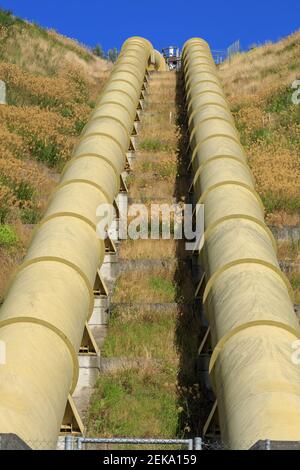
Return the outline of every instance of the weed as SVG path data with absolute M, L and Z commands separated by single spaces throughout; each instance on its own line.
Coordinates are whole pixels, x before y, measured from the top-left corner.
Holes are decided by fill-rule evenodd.
M 294 290 L 295 296 L 295 303 L 298 304 L 300 303 L 300 273 L 294 273 L 290 276 L 289 276 L 291 284 Z
M 51 142 L 47 143 L 39 138 L 32 134 L 30 137 L 32 147 L 32 154 L 37 160 L 46 164 L 53 168 L 56 165 L 60 162 L 60 152 L 58 147 L 55 142 Z
M 36 224 L 40 221 L 41 217 L 41 213 L 40 212 L 37 208 L 33 207 L 34 208 L 25 208 L 21 209 L 20 214 L 22 223 L 25 224 Z
M 289 197 L 289 195 L 281 194 L 277 194 L 274 192 L 267 192 L 266 194 L 262 194 L 262 199 L 265 209 L 267 213 L 272 213 L 277 211 L 284 210 L 291 213 L 300 211 L 300 197 L 295 196 L 294 198 Z
M 291 107 L 292 103 L 291 97 L 292 95 L 292 91 L 291 87 L 288 87 L 281 90 L 268 98 L 266 104 L 266 112 L 279 113 L 285 111 L 289 108 Z
M 80 120 L 76 120 L 75 123 L 75 131 L 77 135 L 81 134 L 82 131 L 86 123 L 86 121 Z
M 255 129 L 250 135 L 250 143 L 254 143 L 258 141 L 262 141 L 264 140 L 267 142 L 272 142 L 272 133 L 269 129 L 263 128 L 258 128 L 260 129 Z
M 8 225 L 0 225 L 0 246 L 7 246 L 16 244 L 18 241 L 18 237 L 13 227 Z
M 68 117 L 73 117 L 74 115 L 74 113 L 72 109 L 66 107 L 61 110 L 61 114 L 62 116 L 67 118 Z
M 30 200 L 32 199 L 36 191 L 36 189 L 29 183 L 25 181 L 21 181 L 19 185 L 16 186 L 15 191 L 15 192 L 17 199 L 21 201 Z

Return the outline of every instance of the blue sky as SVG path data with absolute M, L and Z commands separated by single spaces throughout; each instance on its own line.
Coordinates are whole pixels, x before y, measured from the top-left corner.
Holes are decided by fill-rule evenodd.
M 300 28 L 300 0 L 271 1 L 255 0 L 250 1 L 236 0 L 172 0 L 144 0 L 74 0 L 70 1 L 58 0 L 45 1 L 41 0 L 0 0 L 0 6 L 11 10 L 17 15 L 36 22 L 45 27 L 53 28 L 65 35 L 72 37 L 90 46 L 100 43 L 106 49 L 116 46 L 118 49 L 126 38 L 133 35 L 140 35 L 149 39 L 158 50 L 170 44 L 182 46 L 186 39 L 195 36 L 204 37 L 210 44 L 213 49 L 224 49 L 234 41 L 240 39 L 243 50 L 253 43 L 262 43 L 268 40 L 275 41 Z

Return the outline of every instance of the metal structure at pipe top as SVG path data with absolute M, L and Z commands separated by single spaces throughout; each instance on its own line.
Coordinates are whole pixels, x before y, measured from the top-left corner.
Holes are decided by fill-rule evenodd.
M 78 376 L 78 362 L 77 357 L 86 323 L 92 312 L 94 303 L 93 288 L 97 270 L 102 263 L 105 251 L 104 242 L 96 236 L 96 209 L 102 203 L 112 203 L 119 190 L 120 175 L 123 169 L 146 72 L 151 63 L 158 69 L 162 66 L 156 55 L 150 42 L 137 36 L 126 41 L 104 89 L 74 151 L 73 155 L 62 174 L 60 182 L 51 198 L 43 218 L 35 232 L 26 256 L 12 282 L 5 301 L 0 311 L 0 340 L 6 347 L 6 362 L 0 365 L 0 433 L 15 433 L 33 448 L 55 448 L 69 393 L 74 390 Z
M 255 190 L 252 176 L 228 104 L 226 100 L 208 44 L 197 37 L 186 42 L 183 51 L 183 67 L 190 134 L 195 202 L 204 204 L 205 220 L 204 246 L 199 256 L 205 270 L 206 284 L 203 299 L 206 314 L 209 324 L 213 351 L 210 363 L 210 374 L 217 399 L 222 441 L 232 449 L 248 449 L 259 440 L 300 441 L 300 368 L 292 360 L 293 344 L 300 336 L 299 322 L 294 312 L 291 287 L 280 269 L 276 257 L 276 244 L 264 221 L 264 211 L 260 199 Z

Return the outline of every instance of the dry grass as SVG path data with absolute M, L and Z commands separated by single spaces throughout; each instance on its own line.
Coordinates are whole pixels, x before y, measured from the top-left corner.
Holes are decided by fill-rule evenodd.
M 175 251 L 175 241 L 171 239 L 172 240 L 151 240 L 153 239 L 145 240 L 135 240 L 135 241 L 128 239 L 121 244 L 120 251 L 120 256 L 124 259 L 160 259 L 173 258 Z
M 220 68 L 220 75 L 224 83 L 225 89 L 230 100 L 234 104 L 240 105 L 241 102 L 252 102 L 253 97 L 264 96 L 273 88 L 277 89 L 281 86 L 289 86 L 296 79 L 299 74 L 300 31 L 295 33 L 274 44 L 268 42 L 265 46 L 258 47 L 245 54 L 240 54 L 236 56 L 229 62 L 224 63 Z
M 105 74 L 111 68 L 111 64 L 104 60 L 93 55 L 91 51 L 85 46 L 80 44 L 75 40 L 66 37 L 53 30 L 45 30 L 36 25 L 25 21 L 19 20 L 8 28 L 2 27 L 0 30 L 0 37 L 1 41 L 0 52 L 1 59 L 10 62 L 12 61 L 26 71 L 46 76 L 50 75 L 54 75 L 70 65 L 80 67 L 85 74 L 92 80 L 98 81 L 100 75 Z
M 171 73 L 161 75 L 163 77 L 155 76 L 151 81 L 150 93 L 147 99 L 147 107 L 143 119 L 143 126 L 140 138 L 140 149 L 142 150 L 161 153 L 166 152 L 170 153 L 176 149 L 178 137 L 176 130 L 174 126 L 176 117 L 175 94 L 176 75 Z
M 295 303 L 300 305 L 300 272 L 299 268 L 300 260 L 300 238 L 290 241 L 282 242 L 278 243 L 278 259 L 289 262 L 294 263 L 294 268 L 290 271 L 287 272 L 287 276 L 292 286 L 294 291 Z
M 280 210 L 275 213 L 267 214 L 266 218 L 266 222 L 271 225 L 276 225 L 274 226 L 282 227 L 286 225 L 299 226 L 300 224 L 300 214 L 298 213 L 289 214 L 282 210 Z
M 109 67 L 106 62 L 93 56 L 91 52 L 79 44 L 52 31 L 46 31 L 36 25 L 17 19 L 12 19 L 2 15 L 0 19 L 0 78 L 6 82 L 8 104 L 0 106 L 0 224 L 7 224 L 12 231 L 18 233 L 18 242 L 11 246 L 0 246 L 0 260 L 2 271 L 0 286 L 0 299 L 2 299 L 9 275 L 20 260 L 28 241 L 27 232 L 23 224 L 34 224 L 39 220 L 47 199 L 57 180 L 51 174 L 50 168 L 55 172 L 59 172 L 70 156 L 77 137 L 80 133 L 94 105 L 95 100 L 108 73 Z
M 167 269 L 154 269 L 149 272 L 148 270 L 142 271 L 134 271 L 120 276 L 118 280 L 114 294 L 112 299 L 113 303 L 153 303 L 174 302 L 176 292 L 174 284 L 174 267 L 173 270 Z
M 242 141 L 248 151 L 249 163 L 255 178 L 257 189 L 262 197 L 270 223 L 276 223 L 284 218 L 289 224 L 296 217 L 297 221 L 300 210 L 300 188 L 299 184 L 300 174 L 299 158 L 300 144 L 300 106 L 293 105 L 291 100 L 292 92 L 291 84 L 300 74 L 300 31 L 275 44 L 270 43 L 246 53 L 234 57 L 231 62 L 223 64 L 220 68 L 220 74 L 240 132 Z
M 171 203 L 174 192 L 177 175 L 177 153 L 178 131 L 175 123 L 176 117 L 173 111 L 161 112 L 158 104 L 156 104 L 156 112 L 148 112 L 143 119 L 143 125 L 141 133 L 139 137 L 139 148 L 133 174 L 129 179 L 130 196 L 134 199 L 140 200 L 146 202 L 150 200 L 153 202 L 164 202 Z M 164 86 L 157 88 L 158 101 L 165 103 L 165 96 L 175 103 L 173 74 L 170 74 L 170 82 L 167 82 L 172 92 L 166 93 L 161 92 L 166 89 L 166 79 L 164 79 Z M 157 94 L 151 93 L 149 100 L 151 105 L 151 99 Z M 150 85 L 154 84 L 161 81 L 154 79 Z
M 9 279 L 13 274 L 15 268 L 18 261 L 18 257 L 16 251 L 12 251 L 8 252 L 7 248 L 0 247 L 0 263 L 1 267 L 0 286 L 0 305 L 3 301 L 3 299 L 9 283 Z
M 163 115 L 152 113 L 151 118 L 146 115 L 143 125 L 142 131 L 139 137 L 139 148 L 133 174 L 129 179 L 130 196 L 134 199 L 138 199 L 144 201 L 151 199 L 151 203 L 163 199 L 170 204 L 173 196 L 177 174 L 176 156 L 177 140 L 178 140 L 177 131 L 173 117 L 170 121 L 168 118 L 164 119 Z
M 283 260 L 287 259 L 293 261 L 299 261 L 300 263 L 300 239 L 297 239 L 299 240 L 282 242 L 278 243 L 278 249 L 277 253 L 278 257 L 279 260 Z

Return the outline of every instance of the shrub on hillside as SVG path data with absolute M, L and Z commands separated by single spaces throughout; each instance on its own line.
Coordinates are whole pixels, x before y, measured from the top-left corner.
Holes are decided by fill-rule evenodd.
M 0 25 L 2 25 L 4 27 L 9 27 L 13 25 L 16 21 L 15 17 L 11 14 L 13 13 L 8 10 L 7 10 L 0 8 Z
M 13 227 L 8 225 L 0 225 L 0 246 L 6 246 L 16 244 L 19 240 L 17 235 Z

